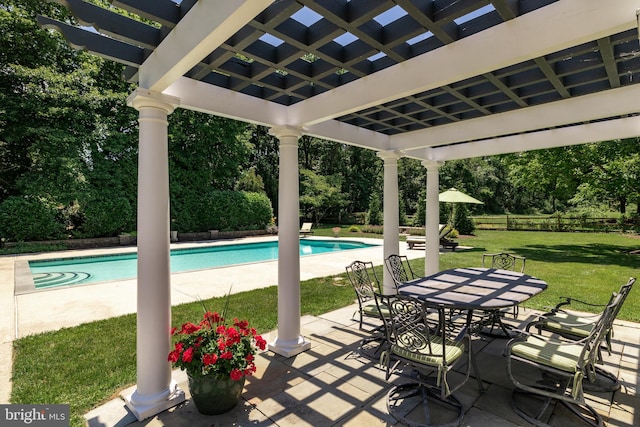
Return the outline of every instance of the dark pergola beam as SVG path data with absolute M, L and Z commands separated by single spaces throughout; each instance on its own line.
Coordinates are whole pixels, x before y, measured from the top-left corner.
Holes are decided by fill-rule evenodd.
M 143 48 L 125 43 L 102 35 L 78 28 L 68 24 L 46 17 L 38 15 L 37 20 L 39 24 L 42 28 L 53 29 L 59 31 L 71 46 L 77 49 L 83 49 L 101 57 L 123 64 L 131 66 L 138 67 L 143 63 L 145 57 L 145 53 Z
M 152 50 L 156 48 L 161 40 L 161 34 L 160 30 L 151 26 L 135 20 L 81 0 L 53 0 L 66 7 L 71 13 L 82 25 L 94 27 L 98 32 L 103 33 L 129 44 L 136 45 Z

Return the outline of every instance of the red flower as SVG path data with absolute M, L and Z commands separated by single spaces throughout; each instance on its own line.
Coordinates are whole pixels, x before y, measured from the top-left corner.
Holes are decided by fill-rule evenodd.
M 213 324 L 217 324 L 223 320 L 217 312 L 212 312 L 208 311 L 204 314 L 204 318 L 208 320 Z
M 180 353 L 178 350 L 174 350 L 170 352 L 168 356 L 168 361 L 174 363 L 178 361 L 180 357 Z
M 192 361 L 193 357 L 194 350 L 193 347 L 189 347 L 182 355 L 182 361 L 188 363 Z
M 267 343 L 260 335 L 256 335 L 255 338 L 255 340 L 256 344 L 260 350 L 265 350 Z
M 181 334 L 190 334 L 199 330 L 201 328 L 200 327 L 190 322 L 188 322 L 182 325 Z
M 170 335 L 175 335 L 177 330 L 177 327 L 172 327 L 170 331 Z
M 249 325 L 247 320 L 243 320 L 241 321 L 236 318 L 234 318 L 234 326 L 235 326 L 241 329 L 245 329 L 248 328 L 248 324 Z
M 203 357 L 203 362 L 205 366 L 207 366 L 212 365 L 216 363 L 218 359 L 218 356 L 215 354 L 205 354 Z
M 244 370 L 244 374 L 245 376 L 249 376 L 256 372 L 257 369 L 256 368 L 255 364 L 251 364 Z
M 237 381 L 241 379 L 243 375 L 243 372 L 240 370 L 236 368 L 235 368 L 231 370 L 230 376 L 232 380 Z
M 266 341 L 256 333 L 255 328 L 250 328 L 248 321 L 234 318 L 231 326 L 226 325 L 223 318 L 216 312 L 206 311 L 198 324 L 189 322 L 185 323 L 179 328 L 173 328 L 169 331 L 175 340 L 174 348 L 168 353 L 167 360 L 175 366 L 187 371 L 189 375 L 195 376 L 208 375 L 227 375 L 236 380 L 251 375 L 256 372 L 255 355 L 258 348 L 264 350 L 266 346 Z

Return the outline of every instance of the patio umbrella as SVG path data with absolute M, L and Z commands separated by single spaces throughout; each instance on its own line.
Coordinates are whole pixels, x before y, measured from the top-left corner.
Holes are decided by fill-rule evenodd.
M 449 189 L 439 194 L 439 202 L 446 202 L 455 204 L 452 207 L 449 220 L 449 223 L 452 227 L 454 215 L 456 203 L 462 203 L 483 204 L 483 202 L 468 195 L 454 188 Z
M 483 202 L 468 195 L 454 188 L 452 188 L 439 194 L 439 202 L 460 203 L 464 203 L 483 204 Z

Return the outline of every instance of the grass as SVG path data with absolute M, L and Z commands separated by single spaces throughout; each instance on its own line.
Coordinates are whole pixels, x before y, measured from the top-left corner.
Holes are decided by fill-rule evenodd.
M 105 401 L 117 395 L 119 391 L 135 383 L 136 368 L 135 315 L 127 315 L 22 338 L 14 342 L 14 353 L 12 403 L 47 404 L 66 403 L 71 405 L 71 426 L 84 426 L 83 414 Z M 628 278 L 638 276 L 639 256 L 631 252 L 640 250 L 640 238 L 614 233 L 566 233 L 478 231 L 476 236 L 463 236 L 458 239 L 460 245 L 474 247 L 470 250 L 443 253 L 440 257 L 440 269 L 464 266 L 480 266 L 482 253 L 505 251 L 527 257 L 526 272 L 548 281 L 548 290 L 525 303 L 527 308 L 542 308 L 555 305 L 560 296 L 568 295 L 596 302 L 606 302 L 611 292 L 618 289 Z M 326 277 L 301 282 L 301 313 L 315 315 L 354 303 L 353 291 L 342 274 L 342 280 Z M 261 334 L 277 328 L 277 288 L 271 287 L 235 294 L 231 298 L 230 312 L 231 317 L 246 318 Z M 178 325 L 201 317 L 202 303 L 190 303 L 172 307 L 173 325 Z M 636 290 L 631 292 L 618 318 L 640 322 L 640 291 Z M 204 301 L 205 306 L 212 310 L 221 309 L 221 298 Z M 363 233 L 351 233 L 343 229 L 340 237 L 382 237 Z M 315 236 L 334 236 L 330 228 L 314 228 Z M 423 259 L 412 260 L 412 267 L 421 275 L 424 271 Z M 377 272 L 382 278 L 382 267 L 377 267 Z M 352 261 L 346 257 L 345 265 Z

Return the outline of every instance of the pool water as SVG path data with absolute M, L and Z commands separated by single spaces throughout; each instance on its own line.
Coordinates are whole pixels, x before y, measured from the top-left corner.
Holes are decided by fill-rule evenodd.
M 119 280 L 123 280 L 135 278 L 137 274 L 137 253 L 125 253 L 125 254 L 28 261 L 36 289 Z M 263 261 L 276 260 L 278 253 L 278 241 L 238 244 L 171 250 L 170 264 L 172 273 L 189 271 Z M 323 240 L 305 240 L 300 241 L 300 255 L 305 256 L 370 247 L 374 245 L 351 241 Z

